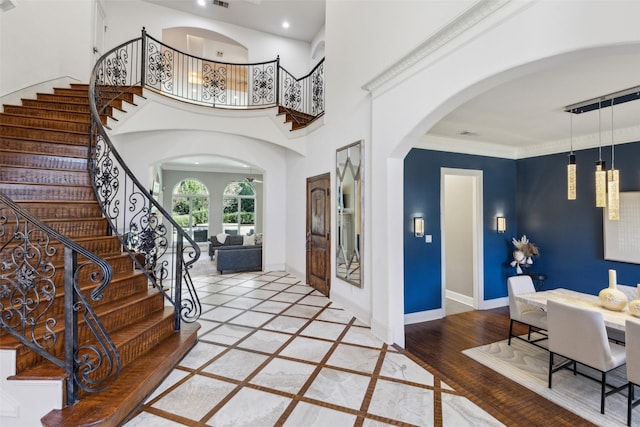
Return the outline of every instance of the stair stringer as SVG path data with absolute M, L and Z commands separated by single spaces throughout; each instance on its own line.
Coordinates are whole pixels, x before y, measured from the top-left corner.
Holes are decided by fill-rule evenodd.
M 41 425 L 41 418 L 53 409 L 59 409 L 63 407 L 64 385 L 64 380 L 9 380 L 16 372 L 16 350 L 0 350 L 0 426 L 5 427 L 16 427 L 37 426 Z

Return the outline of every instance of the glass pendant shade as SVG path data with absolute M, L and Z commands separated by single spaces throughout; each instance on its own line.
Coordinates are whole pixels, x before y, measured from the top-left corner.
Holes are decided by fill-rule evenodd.
M 608 201 L 608 220 L 619 220 L 619 170 L 615 169 L 607 170 Z
M 569 163 L 567 166 L 567 196 L 568 200 L 576 200 L 576 160 L 574 154 L 570 154 L 569 159 Z
M 606 194 L 607 180 L 604 161 L 597 161 L 596 164 L 595 180 L 596 200 L 596 207 L 606 207 L 606 202 L 607 196 Z

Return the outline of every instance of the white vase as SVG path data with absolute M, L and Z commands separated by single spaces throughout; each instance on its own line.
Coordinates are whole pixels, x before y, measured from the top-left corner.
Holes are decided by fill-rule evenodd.
M 610 281 L 608 288 L 602 289 L 599 293 L 599 299 L 602 306 L 608 309 L 615 311 L 622 311 L 627 304 L 628 300 L 625 294 L 621 291 L 617 289 L 617 283 Z
M 629 303 L 629 313 L 637 317 L 640 317 L 640 284 L 638 284 L 637 287 L 638 291 L 637 295 L 637 299 L 633 300 Z

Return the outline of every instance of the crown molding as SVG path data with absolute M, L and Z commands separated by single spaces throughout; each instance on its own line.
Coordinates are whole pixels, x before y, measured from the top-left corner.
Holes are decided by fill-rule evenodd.
M 445 46 L 455 40 L 488 17 L 494 14 L 506 5 L 513 3 L 519 8 L 529 3 L 511 0 L 489 0 L 487 1 L 478 1 L 472 6 L 435 33 L 422 43 L 388 68 L 363 85 L 362 89 L 372 92 L 381 87 L 420 62 Z
M 525 158 L 564 153 L 569 153 L 573 144 L 573 152 L 577 151 L 602 147 L 602 149 L 610 149 L 611 145 L 610 133 L 601 141 L 597 133 L 592 133 L 579 137 L 574 137 L 572 142 L 568 138 L 520 147 L 516 147 L 483 141 L 458 138 L 452 138 L 429 134 L 424 135 L 414 146 L 414 148 L 465 154 L 502 158 L 516 160 Z M 619 129 L 615 129 L 613 137 L 614 145 L 636 142 L 640 141 L 640 125 Z
M 602 141 L 597 133 L 593 133 L 578 137 L 574 137 L 572 143 L 569 138 L 532 145 L 525 147 L 518 147 L 516 150 L 516 159 L 563 153 L 569 153 L 571 149 L 571 145 L 573 145 L 573 152 L 577 151 L 601 147 L 604 149 L 611 147 L 611 133 L 607 132 Z M 627 128 L 617 129 L 613 132 L 613 137 L 614 145 L 629 143 L 640 141 L 640 125 L 636 125 Z
M 517 152 L 516 148 L 508 146 L 480 141 L 473 141 L 457 138 L 451 138 L 426 134 L 413 146 L 416 148 L 447 152 L 485 156 L 510 159 L 516 159 Z

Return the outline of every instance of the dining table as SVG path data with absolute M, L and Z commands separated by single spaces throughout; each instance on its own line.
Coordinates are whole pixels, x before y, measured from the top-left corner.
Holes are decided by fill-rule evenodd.
M 536 307 L 546 311 L 547 301 L 552 300 L 558 301 L 580 307 L 588 308 L 602 313 L 604 321 L 606 327 L 624 332 L 625 330 L 625 323 L 627 319 L 638 319 L 629 313 L 627 306 L 621 311 L 616 311 L 605 308 L 600 304 L 599 297 L 594 295 L 568 289 L 560 288 L 548 290 L 526 293 L 515 296 L 515 300 L 519 303 Z

